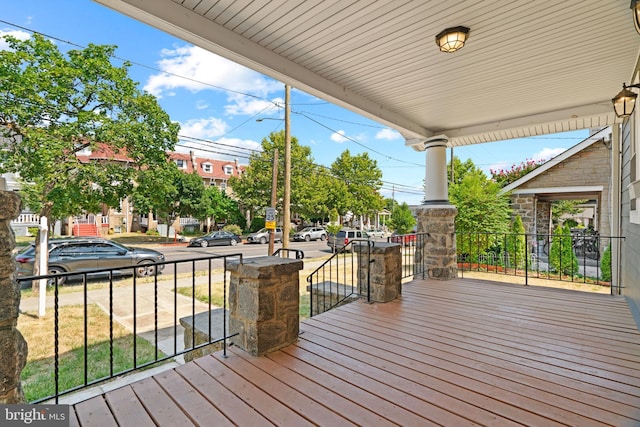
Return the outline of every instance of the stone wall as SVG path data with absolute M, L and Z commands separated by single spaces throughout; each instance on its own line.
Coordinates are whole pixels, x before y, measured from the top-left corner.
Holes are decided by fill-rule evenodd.
M 230 330 L 239 332 L 239 337 L 234 338 L 234 343 L 252 355 L 261 356 L 296 342 L 299 332 L 299 272 L 303 267 L 303 261 L 269 256 L 246 259 L 242 261 L 229 261 L 227 267 L 231 274 L 229 289 Z
M 536 232 L 536 198 L 532 195 L 513 195 L 511 198 L 512 220 L 518 215 L 521 217 L 526 234 L 532 234 Z
M 417 233 L 424 233 L 425 239 L 418 239 L 414 263 L 419 266 L 424 264 L 426 271 L 424 275 L 437 280 L 450 280 L 457 277 L 455 225 L 455 218 L 458 210 L 452 205 L 425 205 L 416 210 L 418 220 Z
M 365 299 L 369 298 L 371 302 L 389 302 L 401 295 L 402 265 L 401 245 L 396 243 L 391 243 L 375 242 L 375 245 L 370 247 L 364 246 L 358 247 L 358 284 L 359 294 Z
M 20 289 L 15 279 L 15 269 L 12 252 L 15 247 L 15 238 L 9 222 L 18 217 L 21 211 L 21 200 L 15 192 L 0 191 L 0 404 L 26 403 L 20 381 L 21 373 L 25 365 L 27 356 L 27 345 L 22 335 L 17 329 L 17 321 L 19 313 L 20 297 Z

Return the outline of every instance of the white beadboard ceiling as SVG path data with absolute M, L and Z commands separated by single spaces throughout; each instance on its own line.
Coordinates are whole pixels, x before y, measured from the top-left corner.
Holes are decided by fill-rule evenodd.
M 478 0 L 94 0 L 100 3 L 197 45 L 305 91 L 374 119 L 398 130 L 408 139 L 444 134 L 450 137 L 449 145 L 455 146 L 610 125 L 615 122 L 610 99 L 636 76 L 640 39 L 634 28 L 628 0 L 538 0 L 532 1 Z M 469 39 L 464 49 L 452 54 L 441 53 L 435 44 L 434 35 L 446 28 L 461 25 L 471 28 Z

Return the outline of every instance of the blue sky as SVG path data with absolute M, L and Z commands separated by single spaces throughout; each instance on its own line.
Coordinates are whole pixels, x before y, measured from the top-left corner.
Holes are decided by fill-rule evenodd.
M 116 57 L 132 62 L 129 75 L 144 89 L 157 96 L 161 105 L 173 120 L 181 124 L 181 150 L 196 149 L 203 156 L 222 159 L 237 158 L 240 163 L 247 163 L 249 154 L 260 147 L 260 141 L 271 132 L 283 129 L 283 110 L 284 84 L 236 64 L 88 0 L 23 0 L 4 1 L 0 13 L 0 36 L 9 33 L 26 38 L 34 31 L 50 36 L 63 52 L 91 43 L 117 45 Z M 383 195 L 410 204 L 418 204 L 422 201 L 425 155 L 404 146 L 404 140 L 397 132 L 368 119 L 293 88 L 291 95 L 291 132 L 302 145 L 310 146 L 316 163 L 328 166 L 346 149 L 355 154 L 367 151 L 383 172 Z M 455 148 L 454 153 L 463 160 L 470 159 L 487 172 L 491 168 L 508 167 L 526 160 L 549 159 L 588 137 L 588 130 Z

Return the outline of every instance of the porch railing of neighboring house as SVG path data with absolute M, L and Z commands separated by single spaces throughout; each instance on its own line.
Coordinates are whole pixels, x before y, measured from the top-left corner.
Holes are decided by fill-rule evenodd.
M 149 264 L 132 268 L 99 269 L 77 273 L 62 273 L 37 276 L 24 276 L 17 278 L 24 289 L 39 279 L 47 279 L 53 300 L 47 308 L 53 314 L 53 328 L 51 332 L 52 384 L 38 384 L 39 388 L 45 387 L 48 393 L 30 402 L 58 401 L 59 397 L 134 371 L 145 369 L 206 346 L 217 344 L 226 356 L 226 340 L 238 334 L 228 334 L 227 301 L 229 276 L 227 268 L 227 259 L 242 259 L 242 253 L 228 255 L 204 257 Z M 195 320 L 190 343 L 198 343 L 185 348 L 179 340 L 184 338 L 180 318 L 196 319 L 197 313 L 208 313 L 208 341 L 196 336 Z M 81 313 L 79 331 L 70 329 L 68 316 L 64 311 L 70 305 Z M 83 335 L 78 348 L 67 348 L 63 339 L 78 333 Z M 212 320 L 213 308 L 221 308 L 222 315 Z M 82 375 L 71 378 L 70 371 L 77 372 L 79 369 Z M 119 324 L 124 324 L 129 331 L 123 330 Z M 102 337 L 96 340 L 97 331 Z M 93 304 L 100 308 L 94 310 Z
M 464 273 L 473 271 L 524 277 L 526 285 L 530 278 L 575 282 L 600 286 L 612 286 L 611 248 L 624 238 L 620 236 L 602 236 L 598 234 L 581 231 L 575 231 L 570 234 L 528 234 L 506 233 L 456 232 L 458 272 L 464 278 Z M 610 289 L 613 294 L 621 289 Z
M 11 225 L 24 224 L 34 225 L 36 226 L 38 225 L 40 221 L 40 217 L 38 214 L 28 213 L 22 213 L 16 219 L 11 221 Z
M 334 254 L 311 273 L 307 278 L 309 297 L 309 313 L 311 317 L 320 314 L 338 306 L 363 298 L 370 302 L 370 263 L 361 263 L 359 268 L 359 261 L 360 255 L 367 255 L 369 260 L 371 249 L 375 244 L 373 240 L 353 239 L 345 246 L 336 250 Z

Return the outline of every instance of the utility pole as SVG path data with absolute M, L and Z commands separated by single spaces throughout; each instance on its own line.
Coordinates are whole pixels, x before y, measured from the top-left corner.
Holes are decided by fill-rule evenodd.
M 273 155 L 272 178 L 272 186 L 271 203 L 271 207 L 275 209 L 277 202 L 277 195 L 278 157 L 278 149 L 276 148 Z M 271 256 L 274 252 L 275 234 L 275 230 L 271 229 L 270 228 L 269 233 L 268 256 Z M 284 242 L 284 236 L 283 239 Z
M 291 173 L 291 146 L 290 123 L 290 86 L 285 83 L 285 159 L 284 182 L 283 218 L 283 227 L 282 248 L 286 249 L 288 247 L 291 222 L 290 207 Z

